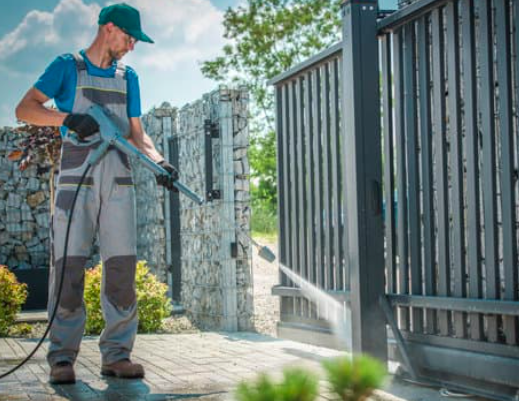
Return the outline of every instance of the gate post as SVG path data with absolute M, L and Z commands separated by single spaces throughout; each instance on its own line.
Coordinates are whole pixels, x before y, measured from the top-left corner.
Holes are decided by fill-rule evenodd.
M 345 192 L 344 197 L 348 235 L 346 263 L 350 266 L 350 294 L 352 338 L 353 353 L 367 353 L 383 361 L 387 361 L 387 339 L 385 319 L 379 304 L 379 298 L 384 295 L 384 268 L 383 233 L 381 194 L 381 141 L 377 25 L 376 21 L 377 7 L 377 0 L 345 0 L 342 4 L 343 31 L 342 118 L 342 138 L 343 154 L 345 158 L 343 180 Z

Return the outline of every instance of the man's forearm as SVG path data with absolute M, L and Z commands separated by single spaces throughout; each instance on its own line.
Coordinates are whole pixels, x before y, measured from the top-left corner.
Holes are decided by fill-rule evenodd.
M 57 110 L 49 109 L 35 99 L 25 97 L 16 108 L 16 116 L 18 120 L 34 125 L 43 126 L 61 126 L 65 117 L 68 115 Z
M 128 140 L 133 143 L 137 148 L 147 156 L 151 158 L 153 161 L 158 162 L 164 159 L 164 158 L 156 149 L 150 137 L 146 133 L 142 133 L 144 134 L 138 139 L 133 137 Z

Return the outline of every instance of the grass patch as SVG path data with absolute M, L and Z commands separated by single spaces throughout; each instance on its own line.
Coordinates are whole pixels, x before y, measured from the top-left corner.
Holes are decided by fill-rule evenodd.
M 254 237 L 259 237 L 272 239 L 277 238 L 278 230 L 277 211 L 267 207 L 263 204 L 258 203 L 252 206 L 251 225 L 251 232 Z

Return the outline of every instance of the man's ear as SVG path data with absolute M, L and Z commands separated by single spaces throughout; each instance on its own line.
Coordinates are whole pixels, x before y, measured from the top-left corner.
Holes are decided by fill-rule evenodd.
M 104 26 L 103 26 L 107 33 L 111 33 L 115 28 L 115 25 L 111 22 L 106 23 Z

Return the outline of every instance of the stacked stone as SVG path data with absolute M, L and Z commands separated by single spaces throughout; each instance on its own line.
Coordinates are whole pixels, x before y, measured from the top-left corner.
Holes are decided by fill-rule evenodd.
M 165 226 L 170 223 L 165 221 L 165 210 L 166 190 L 157 186 L 153 173 L 143 167 L 134 161 L 132 164 L 136 193 L 137 217 L 137 231 L 138 235 L 137 254 L 139 260 L 146 260 L 151 271 L 158 276 L 161 281 L 167 282 L 166 243 Z M 170 125 L 175 127 L 176 110 L 167 103 L 163 103 L 161 107 L 153 109 L 142 118 L 143 126 L 146 132 L 153 141 L 158 151 L 163 155 L 164 131 L 163 122 L 165 118 L 171 118 L 174 122 Z
M 253 309 L 252 288 L 252 244 L 250 240 L 250 168 L 248 156 L 249 142 L 248 120 L 249 96 L 246 88 L 240 88 L 232 95 L 233 107 L 233 150 L 235 194 L 235 217 L 237 233 L 237 250 L 236 267 L 238 322 L 238 330 L 249 330 L 253 328 L 251 317 Z
M 251 328 L 252 305 L 251 290 L 251 246 L 249 238 L 249 165 L 247 156 L 248 138 L 247 124 L 248 100 L 246 89 L 232 90 L 222 88 L 204 96 L 201 100 L 187 105 L 180 110 L 178 133 L 180 169 L 182 181 L 199 194 L 205 194 L 205 123 L 207 119 L 219 127 L 219 138 L 212 138 L 213 190 L 221 190 L 221 197 L 199 206 L 184 197 L 180 197 L 182 279 L 182 303 L 193 321 L 204 329 L 230 329 L 247 330 Z M 232 219 L 227 219 L 225 211 L 229 206 L 229 194 L 225 194 L 223 182 L 231 173 L 233 188 L 231 209 Z M 225 160 L 224 135 L 231 140 L 231 160 Z M 237 257 L 232 258 L 230 238 L 237 244 Z
M 38 170 L 37 163 L 33 163 L 30 167 L 23 171 L 19 171 L 17 163 L 8 160 L 7 156 L 10 152 L 18 147 L 18 143 L 23 139 L 23 133 L 15 133 L 11 128 L 0 129 L 0 264 L 6 265 L 11 269 L 47 268 L 49 264 L 49 213 L 50 195 L 49 191 L 50 169 L 42 169 Z

